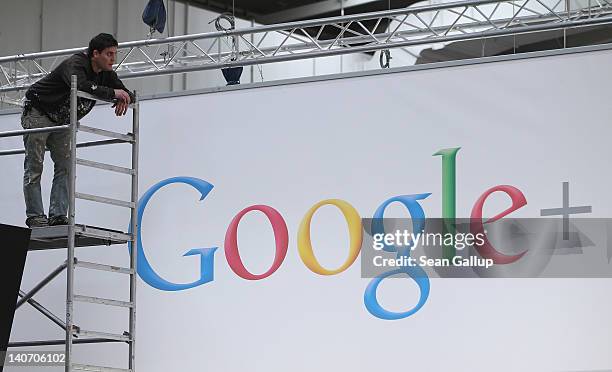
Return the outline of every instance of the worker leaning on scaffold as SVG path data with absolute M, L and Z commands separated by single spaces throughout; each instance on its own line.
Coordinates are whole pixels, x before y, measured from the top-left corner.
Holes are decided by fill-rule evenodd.
M 88 51 L 75 54 L 65 60 L 50 73 L 30 87 L 26 93 L 26 101 L 21 119 L 21 123 L 24 129 L 36 128 L 68 124 L 70 120 L 70 98 L 71 76 L 77 75 L 78 89 L 106 100 L 116 99 L 117 103 L 113 107 L 117 116 L 125 115 L 129 104 L 134 101 L 134 97 L 123 84 L 112 68 L 115 61 L 118 43 L 112 35 L 101 33 L 90 40 Z M 23 186 L 26 209 L 26 224 L 30 227 L 39 227 L 68 224 L 68 175 L 70 164 L 70 131 L 26 134 L 24 138 L 25 153 Z M 50 198 L 49 218 L 45 215 L 42 200 L 40 181 L 43 169 L 45 146 L 49 149 L 54 165 L 54 173 Z M 95 101 L 78 97 L 77 116 L 79 120 L 89 113 L 95 104 Z

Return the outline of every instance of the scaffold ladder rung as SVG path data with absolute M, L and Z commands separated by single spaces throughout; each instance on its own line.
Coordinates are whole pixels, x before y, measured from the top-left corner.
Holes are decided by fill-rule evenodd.
M 132 169 L 108 164 L 89 160 L 78 158 L 77 157 L 76 161 L 78 165 L 86 166 L 99 169 L 120 173 L 132 175 L 136 172 Z
M 76 198 L 90 201 L 118 206 L 129 208 L 135 208 L 136 203 L 132 202 L 129 202 L 111 198 L 98 196 L 89 194 L 81 193 L 75 193 Z
M 75 262 L 75 266 L 78 267 L 89 269 L 104 271 L 119 273 L 124 274 L 134 274 L 135 270 L 130 268 L 126 268 L 103 264 L 84 261 L 79 260 Z
M 74 333 L 76 335 L 91 338 L 98 338 L 110 340 L 124 341 L 127 342 L 131 341 L 131 337 L 127 334 L 118 334 L 103 332 L 87 330 L 81 330 L 81 329 Z
M 87 296 L 81 295 L 77 295 L 75 294 L 73 298 L 75 301 L 105 305 L 123 307 L 133 307 L 133 303 L 131 302 L 116 300 L 104 298 Z
M 77 371 L 103 372 L 132 372 L 132 370 L 130 369 L 125 369 L 109 367 L 98 366 L 81 364 L 72 364 L 72 370 Z
M 131 142 L 134 140 L 134 136 L 131 134 L 124 134 L 110 131 L 92 127 L 82 125 L 78 124 L 78 130 L 80 131 L 98 135 L 106 137 L 118 139 L 123 140 L 127 142 Z

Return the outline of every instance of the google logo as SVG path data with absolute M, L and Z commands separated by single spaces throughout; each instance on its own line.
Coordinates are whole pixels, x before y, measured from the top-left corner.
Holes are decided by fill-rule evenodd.
M 360 213 L 348 202 L 340 199 L 327 199 L 314 204 L 306 213 L 302 219 L 297 232 L 297 248 L 301 259 L 306 267 L 314 273 L 329 276 L 340 274 L 351 266 L 360 254 L 363 237 L 363 232 Z M 253 205 L 245 208 L 236 214 L 227 227 L 224 243 L 225 256 L 229 266 L 236 275 L 247 280 L 260 280 L 268 277 L 278 270 L 286 256 L 288 248 L 288 228 L 282 215 L 273 207 L 265 205 Z M 364 306 L 375 317 L 386 320 L 393 320 L 406 318 L 418 312 L 426 303 L 430 292 L 430 281 L 424 270 L 419 266 L 391 270 L 373 278 L 364 291 Z M 214 281 L 214 257 L 217 247 L 190 249 L 183 256 L 200 256 L 200 278 L 192 283 L 173 283 L 159 276 L 154 270 L 147 259 L 141 238 L 142 220 L 146 207 L 153 195 L 165 186 L 178 183 L 186 184 L 196 189 L 201 195 L 200 201 L 205 199 L 215 186 L 203 180 L 191 177 L 174 177 L 159 182 L 146 191 L 140 200 L 138 214 L 137 272 L 143 281 L 155 288 L 166 291 L 179 291 L 193 288 Z M 526 205 L 526 199 L 520 190 L 510 185 L 499 185 L 490 188 L 482 193 L 472 208 L 470 229 L 473 234 L 484 234 L 484 243 L 475 247 L 482 258 L 491 258 L 495 264 L 508 264 L 519 260 L 526 252 L 515 255 L 506 255 L 496 250 L 486 238 L 484 225 L 496 221 Z M 311 239 L 311 222 L 317 210 L 324 205 L 331 205 L 339 209 L 346 221 L 349 235 L 348 254 L 343 264 L 336 268 L 326 268 L 321 265 L 314 254 Z M 260 275 L 248 272 L 241 259 L 237 241 L 239 223 L 246 214 L 253 211 L 259 211 L 266 216 L 273 229 L 275 248 L 274 260 L 268 270 Z M 376 295 L 378 287 L 383 280 L 393 275 L 404 275 L 415 281 L 419 288 L 419 299 L 414 307 L 403 312 L 395 312 L 385 309 L 379 302 Z M 442 158 L 442 217 L 447 221 L 454 221 L 456 217 L 455 203 L 456 197 L 456 155 L 460 148 L 441 149 L 433 155 Z M 399 203 L 406 208 L 413 222 L 413 231 L 420 231 L 424 229 L 425 213 L 419 201 L 430 197 L 431 193 L 394 196 L 381 203 L 372 216 L 375 221 L 382 221 L 387 207 L 393 203 Z M 495 192 L 505 193 L 511 199 L 511 206 L 483 222 L 482 212 L 486 199 Z M 398 258 L 410 256 L 410 249 L 385 246 L 384 250 L 397 253 Z M 454 246 L 446 246 L 443 253 L 444 257 L 452 257 L 456 254 Z M 372 227 L 378 231 L 382 231 L 382 225 Z M 453 230 L 452 223 L 448 223 L 447 230 Z M 129 243 L 128 250 L 133 248 Z

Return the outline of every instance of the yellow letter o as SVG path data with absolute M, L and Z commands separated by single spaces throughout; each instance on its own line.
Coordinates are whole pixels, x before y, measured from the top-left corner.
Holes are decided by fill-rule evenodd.
M 322 275 L 334 275 L 342 272 L 351 266 L 358 256 L 361 248 L 363 235 L 361 223 L 361 218 L 355 208 L 347 202 L 339 199 L 327 199 L 320 202 L 311 207 L 302 220 L 299 227 L 298 234 L 298 251 L 301 258 L 305 265 L 313 272 Z M 330 270 L 322 267 L 315 257 L 312 246 L 310 235 L 310 227 L 312 218 L 315 212 L 323 205 L 333 205 L 340 209 L 344 216 L 348 226 L 350 242 L 349 247 L 349 255 L 344 263 L 338 268 L 334 270 Z

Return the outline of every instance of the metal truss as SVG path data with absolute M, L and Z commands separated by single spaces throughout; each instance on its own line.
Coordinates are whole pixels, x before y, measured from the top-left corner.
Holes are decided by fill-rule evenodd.
M 118 63 L 114 68 L 121 78 L 133 78 L 279 62 L 423 45 L 565 29 L 577 27 L 612 24 L 612 0 L 589 0 L 586 6 L 574 9 L 569 8 L 569 0 L 472 0 L 387 11 L 255 27 L 245 29 L 187 35 L 120 43 L 118 50 Z M 19 104 L 19 98 L 10 98 L 8 93 L 21 91 L 50 71 L 69 55 L 84 50 L 84 48 L 70 49 L 0 57 L 0 92 L 2 101 Z M 332 38 L 329 31 L 334 31 Z

